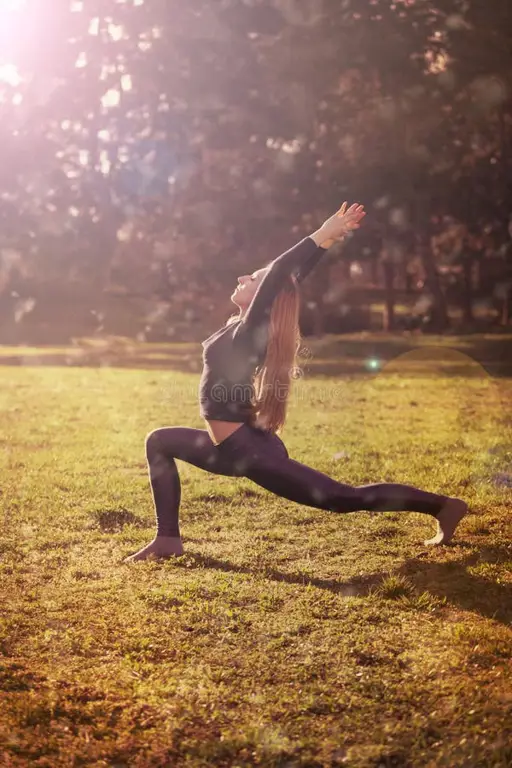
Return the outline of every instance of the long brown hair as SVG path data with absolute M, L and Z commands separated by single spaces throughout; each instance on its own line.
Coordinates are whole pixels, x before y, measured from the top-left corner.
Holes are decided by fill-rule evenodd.
M 269 321 L 268 338 L 265 360 L 253 375 L 254 397 L 251 402 L 251 411 L 248 422 L 253 426 L 259 426 L 274 433 L 280 434 L 286 421 L 287 403 L 290 392 L 291 380 L 299 377 L 300 371 L 296 363 L 301 344 L 301 337 L 299 323 L 300 299 L 299 286 L 294 276 L 290 275 L 282 289 L 278 293 L 272 305 Z M 240 315 L 235 315 L 229 318 L 228 324 L 238 319 Z

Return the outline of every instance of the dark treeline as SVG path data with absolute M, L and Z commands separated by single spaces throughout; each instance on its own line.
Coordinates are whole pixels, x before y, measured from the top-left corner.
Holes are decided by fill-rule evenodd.
M 304 289 L 304 331 L 317 333 L 365 328 L 422 328 L 430 331 L 500 329 L 512 323 L 512 9 L 509 0 L 124 0 L 21 0 L 3 3 L 0 12 L 0 321 L 2 342 L 52 341 L 95 331 L 158 339 L 198 339 L 235 310 L 229 299 L 238 275 L 250 272 L 316 228 L 345 199 L 364 203 L 369 213 L 364 226 L 340 253 L 334 248 Z

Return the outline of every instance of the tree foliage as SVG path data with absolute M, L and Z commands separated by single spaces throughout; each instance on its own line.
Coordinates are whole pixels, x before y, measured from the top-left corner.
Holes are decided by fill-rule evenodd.
M 512 20 L 507 0 L 223 0 L 93 0 L 7 0 L 0 7 L 0 206 L 3 301 L 16 275 L 27 294 L 37 285 L 79 285 L 96 297 L 116 289 L 154 301 L 157 296 L 168 300 L 175 318 L 229 310 L 228 297 L 237 275 L 255 268 L 309 232 L 344 199 L 363 201 L 370 213 L 365 227 L 346 251 L 351 257 L 392 260 L 406 268 L 420 254 L 434 300 L 440 299 L 436 268 L 464 252 L 432 247 L 432 240 L 451 227 L 465 231 L 475 259 L 501 251 L 510 266 L 512 75 Z

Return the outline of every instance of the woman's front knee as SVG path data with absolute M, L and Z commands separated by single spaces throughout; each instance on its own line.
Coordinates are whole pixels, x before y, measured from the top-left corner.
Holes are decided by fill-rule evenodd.
M 164 428 L 159 428 L 152 431 L 146 435 L 145 442 L 145 447 L 146 455 L 148 458 L 154 455 L 163 451 L 163 442 L 162 437 Z
M 145 441 L 146 455 L 151 456 L 158 453 L 163 454 L 168 457 L 179 457 L 190 443 L 190 436 L 188 428 L 178 426 L 174 427 L 163 427 L 155 429 L 147 435 Z M 212 443 L 205 431 L 205 438 L 201 434 L 199 440 Z

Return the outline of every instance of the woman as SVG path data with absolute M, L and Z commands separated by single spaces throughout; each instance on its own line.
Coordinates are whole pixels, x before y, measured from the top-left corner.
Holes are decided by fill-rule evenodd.
M 179 523 L 181 487 L 175 459 L 180 459 L 215 474 L 248 478 L 258 485 L 280 496 L 304 505 L 340 513 L 358 511 L 418 511 L 437 519 L 437 535 L 424 544 L 447 544 L 467 509 L 466 503 L 459 499 L 423 491 L 407 485 L 383 483 L 351 487 L 292 459 L 279 435 L 284 424 L 291 377 L 300 343 L 298 285 L 319 261 L 330 245 L 358 227 L 365 214 L 362 206 L 345 204 L 318 229 L 261 269 L 241 277 L 230 299 L 241 309 L 224 326 L 203 342 L 203 370 L 199 386 L 200 412 L 206 423 L 206 430 L 177 426 L 156 429 L 146 437 L 146 454 L 156 515 L 157 532 L 153 541 L 138 552 L 126 558 L 126 562 L 183 554 Z

